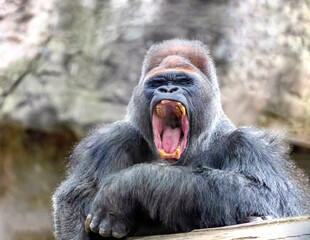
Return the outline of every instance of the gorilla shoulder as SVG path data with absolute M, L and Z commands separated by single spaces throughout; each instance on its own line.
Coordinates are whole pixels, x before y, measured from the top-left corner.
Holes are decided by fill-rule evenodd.
M 82 168 L 91 168 L 98 173 L 100 173 L 101 177 L 108 173 L 114 172 L 138 163 L 147 161 L 149 157 L 149 149 L 146 142 L 138 131 L 127 121 L 119 121 L 114 123 L 105 125 L 105 126 L 97 128 L 91 131 L 89 135 L 80 142 L 75 149 L 71 157 L 70 166 L 71 172 L 79 166 Z

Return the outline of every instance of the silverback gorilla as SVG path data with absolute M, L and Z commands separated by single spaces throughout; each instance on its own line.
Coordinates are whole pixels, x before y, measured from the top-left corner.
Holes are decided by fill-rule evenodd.
M 301 171 L 288 158 L 288 147 L 276 136 L 258 129 L 246 127 L 236 128 L 223 112 L 220 100 L 220 94 L 214 65 L 206 47 L 200 41 L 169 40 L 151 47 L 145 58 L 140 81 L 133 93 L 125 119 L 96 130 L 79 144 L 72 155 L 66 179 L 56 191 L 53 197 L 55 236 L 63 240 L 84 240 L 108 238 L 121 238 L 126 236 L 181 232 L 190 231 L 194 229 L 222 226 L 246 222 L 253 218 L 280 217 L 303 214 L 309 210 L 309 201 L 306 191 L 308 181 Z

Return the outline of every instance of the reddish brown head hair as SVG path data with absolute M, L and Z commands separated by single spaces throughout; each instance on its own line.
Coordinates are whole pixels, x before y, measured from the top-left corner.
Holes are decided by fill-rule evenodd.
M 191 70 L 195 69 L 197 71 L 206 76 L 212 85 L 217 87 L 217 83 L 215 69 L 213 62 L 208 49 L 204 44 L 199 41 L 191 41 L 176 39 L 172 40 L 168 40 L 158 44 L 153 45 L 149 50 L 146 56 L 144 61 L 144 65 L 142 71 L 142 79 L 148 73 L 154 69 L 159 68 L 167 69 L 172 68 L 185 68 Z

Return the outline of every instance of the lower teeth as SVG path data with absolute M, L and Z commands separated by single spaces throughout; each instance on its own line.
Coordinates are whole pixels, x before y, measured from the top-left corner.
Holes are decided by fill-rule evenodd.
M 164 149 L 158 149 L 158 152 L 161 158 L 163 159 L 172 158 L 179 159 L 180 157 L 180 144 L 175 151 L 174 153 L 166 153 Z

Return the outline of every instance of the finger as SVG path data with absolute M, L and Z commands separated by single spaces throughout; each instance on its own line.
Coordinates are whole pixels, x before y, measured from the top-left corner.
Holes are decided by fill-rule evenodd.
M 88 214 L 86 219 L 85 222 L 85 230 L 88 234 L 90 231 L 90 226 L 91 218 L 91 214 Z
M 99 234 L 103 237 L 110 237 L 111 235 L 111 222 L 109 220 L 105 219 L 103 220 L 102 220 L 99 226 Z
M 117 222 L 113 225 L 112 232 L 112 236 L 116 238 L 121 238 L 125 237 L 128 233 L 128 229 L 126 225 L 122 222 Z
M 90 225 L 89 226 L 91 231 L 95 233 L 98 233 L 98 226 L 100 222 L 100 218 L 96 215 L 92 218 Z

